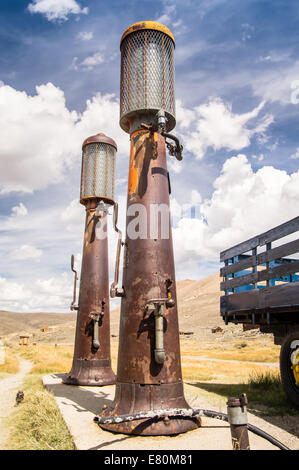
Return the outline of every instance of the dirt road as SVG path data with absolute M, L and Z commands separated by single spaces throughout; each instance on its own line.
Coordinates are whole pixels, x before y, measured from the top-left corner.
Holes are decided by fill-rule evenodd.
M 33 365 L 30 361 L 20 358 L 19 367 L 19 372 L 9 377 L 0 380 L 0 398 L 1 396 L 0 405 L 0 450 L 5 449 L 5 443 L 7 439 L 8 435 L 8 431 L 7 419 L 10 414 L 15 408 L 15 400 L 17 391 L 22 388 L 23 381 L 25 376 L 29 372 Z

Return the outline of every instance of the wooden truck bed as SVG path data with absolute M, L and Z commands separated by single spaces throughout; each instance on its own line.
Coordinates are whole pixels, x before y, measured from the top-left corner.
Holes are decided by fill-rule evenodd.
M 224 265 L 219 272 L 223 278 L 220 287 L 224 294 L 220 299 L 220 309 L 222 317 L 226 323 L 230 322 L 257 325 L 272 325 L 299 324 L 299 240 L 294 238 L 299 235 L 294 233 L 299 230 L 299 217 L 298 217 L 224 251 L 220 255 L 220 260 Z M 290 240 L 286 242 L 282 239 L 287 236 Z M 273 243 L 280 246 L 273 247 Z

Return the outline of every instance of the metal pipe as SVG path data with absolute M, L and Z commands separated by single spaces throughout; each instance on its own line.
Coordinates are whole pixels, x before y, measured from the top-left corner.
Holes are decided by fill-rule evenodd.
M 99 322 L 98 320 L 94 320 L 94 325 L 93 342 L 93 346 L 95 349 L 99 349 L 100 348 L 99 335 Z
M 71 255 L 71 269 L 74 273 L 74 282 L 73 295 L 73 299 L 70 308 L 70 310 L 78 310 L 78 308 L 79 307 L 75 306 L 76 300 L 76 289 L 78 277 L 77 272 L 74 268 L 74 255 Z
M 118 288 L 117 286 L 119 281 L 119 269 L 121 250 L 122 245 L 123 247 L 122 237 L 122 233 L 120 229 L 119 229 L 117 225 L 118 219 L 118 203 L 114 202 L 114 213 L 113 217 L 114 229 L 118 234 L 118 241 L 116 255 L 115 269 L 114 276 L 114 280 L 110 288 L 110 296 L 113 298 L 117 297 L 121 297 L 124 295 L 124 291 L 122 288 Z
M 156 305 L 155 312 L 154 310 L 155 320 L 155 349 L 154 354 L 156 363 L 161 364 L 163 364 L 165 360 L 165 356 L 163 332 L 164 320 L 165 310 L 165 306 L 166 305 L 162 304 L 160 305 Z
M 204 416 L 228 422 L 228 418 L 227 414 L 199 408 L 178 409 L 174 409 L 150 410 L 146 412 L 141 412 L 133 414 L 128 414 L 102 417 L 96 416 L 94 419 L 99 425 L 116 424 L 143 419 L 152 419 L 172 417 L 190 417 L 188 418 Z M 248 424 L 248 430 L 270 442 L 272 444 L 282 450 L 290 450 L 289 448 L 272 436 L 255 426 Z
M 232 440 L 233 450 L 250 450 L 249 438 L 248 433 L 248 427 L 247 406 L 248 402 L 246 394 L 242 394 L 240 398 L 229 398 L 227 402 L 227 409 L 228 421 L 230 425 Z
M 102 312 L 91 312 L 88 317 L 93 320 L 93 337 L 92 344 L 95 349 L 99 349 L 100 347 L 99 335 L 100 319 L 103 317 L 104 313 L 102 309 Z
M 181 161 L 183 158 L 182 154 L 183 150 L 183 146 L 180 144 L 179 139 L 174 135 L 163 131 L 162 130 L 161 135 L 174 141 L 175 143 L 175 145 L 170 143 L 166 141 L 166 144 L 171 156 L 175 156 L 177 160 Z

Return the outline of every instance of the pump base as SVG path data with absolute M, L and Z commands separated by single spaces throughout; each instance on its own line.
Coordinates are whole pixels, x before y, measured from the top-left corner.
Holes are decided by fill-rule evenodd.
M 179 383 L 150 385 L 146 384 L 126 383 L 117 383 L 114 403 L 103 411 L 99 416 L 118 416 L 126 414 L 133 415 L 138 412 L 143 411 L 174 408 L 189 408 L 184 396 L 183 389 L 183 385 L 180 381 Z M 197 429 L 201 424 L 200 418 L 175 417 L 167 419 L 159 418 L 161 419 L 144 419 L 114 424 L 100 424 L 101 428 L 117 433 L 154 436 L 155 435 L 171 435 L 178 434 Z
M 114 385 L 116 381 L 115 375 L 111 368 L 111 364 L 110 360 L 96 360 L 74 359 L 73 364 L 71 371 L 63 376 L 62 380 L 64 384 L 72 385 L 91 386 L 99 386 Z

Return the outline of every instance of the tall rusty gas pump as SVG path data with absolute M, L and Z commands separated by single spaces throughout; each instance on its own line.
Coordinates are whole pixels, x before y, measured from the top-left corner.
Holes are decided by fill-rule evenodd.
M 129 169 L 126 232 L 126 242 L 119 240 L 115 280 L 111 287 L 111 296 L 122 296 L 121 305 L 118 363 L 115 399 L 112 407 L 103 409 L 100 417 L 114 417 L 100 426 L 115 432 L 143 435 L 167 435 L 185 432 L 199 427 L 199 420 L 194 417 L 180 415 L 179 409 L 189 409 L 184 396 L 181 365 L 175 275 L 169 204 L 170 185 L 166 159 L 166 147 L 178 160 L 182 160 L 182 148 L 177 138 L 169 133 L 175 126 L 174 57 L 175 40 L 169 29 L 159 23 L 146 21 L 132 26 L 126 30 L 121 39 L 121 86 L 120 127 L 130 135 L 131 145 Z M 122 286 L 117 286 L 120 245 L 124 245 L 124 260 Z M 176 408 L 176 416 L 164 414 L 163 420 L 157 417 L 155 410 L 167 410 Z M 126 421 L 114 418 L 129 415 Z M 146 417 L 139 418 L 145 411 Z
M 74 267 L 74 259 L 73 255 L 71 266 L 74 273 L 74 295 L 70 310 L 78 310 L 74 353 L 72 369 L 63 379 L 64 384 L 78 385 L 101 386 L 115 383 L 115 376 L 111 368 L 110 347 L 109 281 L 108 260 L 107 218 L 108 208 L 114 205 L 114 186 L 117 145 L 113 140 L 102 133 L 100 133 L 85 140 L 82 147 L 82 161 L 80 202 L 86 207 L 86 219 L 83 248 L 80 288 L 78 307 L 75 306 L 77 273 Z

